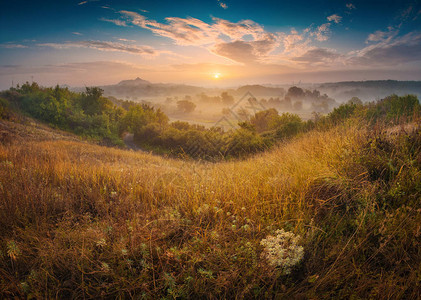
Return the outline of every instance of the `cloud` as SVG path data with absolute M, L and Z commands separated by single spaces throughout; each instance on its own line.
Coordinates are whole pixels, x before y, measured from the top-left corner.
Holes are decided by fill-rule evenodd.
M 373 45 L 368 46 L 358 51 L 350 52 L 351 57 L 347 60 L 349 64 L 363 65 L 368 66 L 394 66 L 400 64 L 410 63 L 421 60 L 421 32 L 412 32 L 403 36 L 395 38 L 392 36 Z
M 341 22 L 342 18 L 342 17 L 336 14 L 334 14 L 332 15 L 327 17 L 328 22 L 329 21 L 333 21 L 338 24 L 339 23 Z
M 217 18 L 212 18 L 213 23 L 207 23 L 195 18 L 185 18 L 169 17 L 165 19 L 167 23 L 161 23 L 147 18 L 135 12 L 125 11 L 119 12 L 127 18 L 128 22 L 142 28 L 148 29 L 157 35 L 169 38 L 179 45 L 185 45 L 204 46 L 217 55 L 242 63 L 256 61 L 265 56 L 273 50 L 279 44 L 277 35 L 272 33 L 266 32 L 262 26 L 250 20 L 242 20 L 236 23 Z
M 136 42 L 136 40 L 132 40 L 123 38 L 116 38 L 120 41 L 134 43 L 132 42 Z
M 212 52 L 216 54 L 221 56 L 226 57 L 232 60 L 243 63 L 250 63 L 258 61 L 263 58 L 276 48 L 277 44 L 277 40 L 273 34 L 267 34 L 264 38 L 254 41 L 244 41 L 238 40 L 233 42 L 223 43 L 216 44 L 212 50 Z
M 190 18 L 185 18 L 169 17 L 165 19 L 168 24 L 160 23 L 154 20 L 150 20 L 143 16 L 135 12 L 125 11 L 121 11 L 120 13 L 127 17 L 129 22 L 134 25 L 147 29 L 153 32 L 154 34 L 172 39 L 179 45 L 204 45 L 213 43 L 217 35 L 210 25 L 198 19 L 189 17 Z
M 413 21 L 417 20 L 418 18 L 421 14 L 421 8 L 415 15 L 412 20 Z
M 84 0 L 86 1 L 82 1 L 78 3 L 79 7 L 81 5 L 84 5 L 90 2 L 97 2 L 101 0 Z
M 274 50 L 280 45 L 283 45 L 283 54 L 277 56 L 289 57 L 296 57 L 302 55 L 307 51 L 311 49 L 310 44 L 313 41 L 323 42 L 329 39 L 331 23 L 325 23 L 315 27 L 311 26 L 300 33 L 292 29 L 291 33 L 272 33 L 267 31 L 259 24 L 251 20 L 242 20 L 235 22 L 213 17 L 211 22 L 205 22 L 199 19 L 189 17 L 185 18 L 173 17 L 167 17 L 163 23 L 149 18 L 136 12 L 123 10 L 119 12 L 121 15 L 119 22 L 112 21 L 115 25 L 123 26 L 132 25 L 147 29 L 158 36 L 169 38 L 177 45 L 190 46 L 200 46 L 219 56 L 241 63 L 264 62 L 271 61 L 273 57 L 269 57 Z M 327 19 L 338 24 L 341 20 L 341 16 L 337 15 L 331 15 Z M 107 19 L 102 19 L 105 21 L 111 21 Z
M 313 36 L 317 39 L 316 40 L 321 42 L 329 39 L 330 29 L 330 27 L 331 23 L 326 23 L 317 27 L 317 29 L 313 32 L 311 32 L 311 36 Z
M 396 30 L 392 27 L 388 27 L 388 31 L 383 31 L 379 30 L 371 34 L 367 37 L 366 43 L 384 41 L 389 39 L 389 40 L 394 37 L 398 34 L 398 30 Z
M 218 2 L 221 8 L 222 6 L 223 9 L 227 9 L 228 7 L 226 3 L 221 2 L 221 0 L 218 0 Z
M 351 3 L 347 3 L 349 4 L 346 4 L 347 9 L 351 10 L 356 9 L 355 5 Z
M 72 32 L 72 34 L 76 35 L 80 35 L 78 36 L 83 35 L 81 33 L 77 32 Z
M 401 9 L 395 19 L 399 21 L 400 22 L 398 26 L 396 27 L 400 28 L 404 23 L 416 21 L 421 14 L 421 3 L 418 1 L 412 1 L 411 5 L 410 3 L 406 8 Z
M 242 62 L 251 62 L 256 61 L 256 57 L 253 46 L 246 42 L 242 41 L 234 41 L 236 42 L 222 43 L 218 44 L 214 46 L 213 52 L 221 56 L 226 57 L 235 61 Z
M 165 19 L 167 23 L 161 23 L 147 18 L 135 12 L 125 11 L 119 12 L 127 18 L 127 22 L 142 28 L 148 29 L 157 35 L 169 38 L 179 45 L 206 46 L 211 52 L 238 62 L 249 62 L 256 61 L 270 53 L 279 43 L 277 35 L 269 32 L 265 31 L 263 27 L 257 23 L 250 20 L 243 20 L 234 23 L 220 18 L 212 18 L 213 23 L 207 23 L 195 18 L 185 18 L 169 17 Z
M 342 56 L 336 52 L 336 51 L 332 49 L 322 48 L 313 48 L 302 55 L 298 57 L 291 58 L 291 60 L 299 62 L 301 62 L 309 64 L 330 63 L 336 60 Z
M 220 6 L 225 9 L 229 8 L 228 7 L 225 3 L 220 2 Z
M 99 20 L 112 23 L 118 26 L 126 27 L 128 26 L 126 22 L 122 20 L 114 19 L 110 19 L 102 18 Z
M 281 44 L 283 45 L 284 49 L 284 54 L 295 55 L 299 55 L 307 50 L 310 41 L 306 36 L 309 31 L 309 29 L 305 29 L 305 33 L 299 34 L 296 30 L 292 30 L 289 34 L 282 33 L 280 34 Z
M 190 17 L 186 18 L 170 17 L 164 18 L 168 23 L 161 23 L 147 18 L 135 12 L 125 11 L 119 12 L 127 18 L 129 22 L 142 28 L 148 29 L 157 35 L 167 37 L 175 41 L 176 44 L 183 45 L 204 45 L 216 43 L 223 35 L 233 41 L 242 38 L 247 35 L 251 35 L 253 39 L 258 39 L 267 33 L 262 26 L 251 20 L 242 20 L 235 23 L 222 19 L 212 17 L 213 23 L 209 24 L 198 19 Z
M 21 49 L 28 48 L 28 46 L 20 44 L 6 43 L 2 43 L 4 44 L 0 44 L 0 48 L 13 49 Z
M 156 50 L 149 46 L 144 46 L 128 45 L 119 43 L 103 41 L 80 41 L 78 42 L 54 43 L 50 43 L 38 44 L 38 46 L 45 47 L 49 47 L 57 49 L 82 48 L 90 48 L 103 51 L 112 51 L 123 52 L 132 54 L 145 55 L 150 55 L 154 56 L 159 54 L 159 51 Z
M 226 20 L 217 18 L 213 18 L 214 23 L 211 28 L 219 35 L 224 35 L 229 38 L 234 40 L 243 38 L 245 36 L 250 35 L 254 39 L 260 39 L 266 32 L 261 25 L 251 20 L 242 20 L 238 22 L 234 23 Z
M 409 6 L 401 12 L 400 17 L 402 21 L 406 21 L 411 15 L 413 11 L 413 6 L 411 5 Z

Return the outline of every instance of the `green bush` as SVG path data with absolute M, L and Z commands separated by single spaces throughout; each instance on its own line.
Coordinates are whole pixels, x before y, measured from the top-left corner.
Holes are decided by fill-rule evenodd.
M 5 99 L 0 97 L 0 119 L 9 119 L 10 117 L 11 112 L 10 109 L 10 102 Z
M 390 121 L 397 122 L 401 119 L 411 120 L 414 114 L 420 113 L 420 103 L 415 95 L 410 95 L 402 96 L 392 95 L 385 98 L 374 103 L 370 103 L 367 108 L 366 115 L 367 119 L 373 122 L 383 119 L 390 122 Z

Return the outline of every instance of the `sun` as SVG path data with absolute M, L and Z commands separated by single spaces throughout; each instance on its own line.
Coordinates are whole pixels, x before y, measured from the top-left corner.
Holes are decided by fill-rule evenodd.
M 221 74 L 219 73 L 214 73 L 213 76 L 214 79 L 219 79 L 221 76 Z

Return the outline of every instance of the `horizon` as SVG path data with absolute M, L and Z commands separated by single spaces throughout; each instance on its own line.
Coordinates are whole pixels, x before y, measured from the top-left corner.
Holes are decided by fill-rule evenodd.
M 0 23 L 3 29 L 0 38 L 0 89 L 7 89 L 14 84 L 35 81 L 41 85 L 100 86 L 116 84 L 120 81 L 138 77 L 154 83 L 182 84 L 214 88 L 238 87 L 244 85 L 290 85 L 295 82 L 314 84 L 333 82 L 382 80 L 421 81 L 421 4 L 417 1 L 327 1 L 321 4 L 308 1 L 296 1 L 292 4 L 269 1 L 259 4 L 254 2 L 214 0 L 203 2 L 199 8 L 194 1 L 187 1 L 152 3 L 132 1 L 94 0 L 62 1 L 58 3 L 49 0 L 41 2 L 16 1 L 3 4 Z

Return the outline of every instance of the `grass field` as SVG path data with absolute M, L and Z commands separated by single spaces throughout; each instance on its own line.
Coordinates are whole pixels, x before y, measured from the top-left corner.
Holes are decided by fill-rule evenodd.
M 81 141 L 75 137 L 32 125 L 21 126 L 7 121 L 3 123 L 3 142 L 0 146 L 0 293 L 2 298 L 177 298 L 291 298 L 416 299 L 420 297 L 421 261 L 421 129 L 416 122 L 410 129 L 389 131 L 384 128 L 352 123 L 344 124 L 328 130 L 308 132 L 268 152 L 243 160 L 215 163 L 164 158 L 146 153 L 104 147 Z M 288 272 L 270 263 L 260 242 L 279 229 L 301 236 L 298 244 L 304 248 L 304 257 Z

